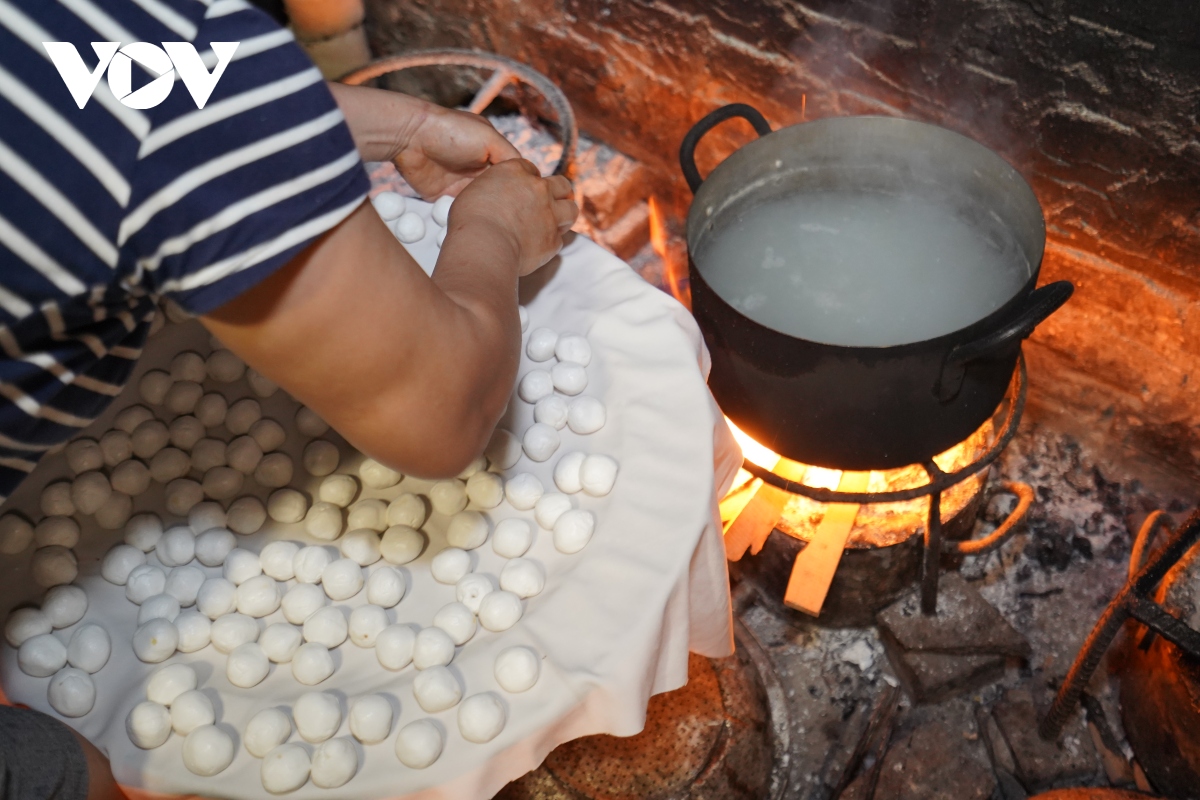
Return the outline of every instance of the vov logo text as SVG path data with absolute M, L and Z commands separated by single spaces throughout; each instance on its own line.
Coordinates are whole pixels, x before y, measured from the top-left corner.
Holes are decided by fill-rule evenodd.
M 95 69 L 89 70 L 73 43 L 61 42 L 42 42 L 78 107 L 82 110 L 94 92 L 106 70 L 109 89 L 122 104 L 135 109 L 150 109 L 162 103 L 173 89 L 177 72 L 199 109 L 203 109 L 240 43 L 236 42 L 211 42 L 211 48 L 218 61 L 210 73 L 191 42 L 163 42 L 162 47 L 146 42 L 133 42 L 123 46 L 118 42 L 92 42 L 91 46 L 99 61 Z M 135 61 L 156 78 L 136 90 L 132 90 L 132 65 Z

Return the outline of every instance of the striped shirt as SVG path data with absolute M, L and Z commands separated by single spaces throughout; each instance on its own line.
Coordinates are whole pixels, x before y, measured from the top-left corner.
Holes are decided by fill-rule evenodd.
M 244 0 L 0 0 L 0 500 L 6 498 L 46 450 L 68 439 L 100 415 L 125 384 L 141 352 L 160 299 L 170 298 L 195 315 L 209 312 L 253 286 L 351 213 L 364 200 L 369 184 L 342 115 L 316 69 L 288 32 Z M 160 106 L 138 111 L 117 101 L 103 78 L 83 109 L 78 108 L 42 42 L 73 43 L 90 72 L 99 63 L 90 42 L 191 42 L 210 71 L 216 63 L 211 42 L 240 42 L 204 109 L 199 109 L 176 72 L 174 88 Z M 132 86 L 135 90 L 157 76 L 133 62 Z

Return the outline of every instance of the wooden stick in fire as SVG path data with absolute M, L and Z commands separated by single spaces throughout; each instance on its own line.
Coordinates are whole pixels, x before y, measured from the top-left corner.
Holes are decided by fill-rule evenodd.
M 834 503 L 829 505 L 812 539 L 797 556 L 792 569 L 784 599 L 786 605 L 815 617 L 819 615 L 835 573 L 841 559 L 860 506 L 853 503 Z M 837 489 L 842 492 L 863 492 L 867 490 L 870 472 L 843 472 Z
M 766 540 L 782 516 L 786 504 L 793 495 L 764 482 L 738 516 L 730 525 L 724 536 L 727 558 L 731 561 L 739 561 L 748 550 L 755 555 L 760 552 Z M 772 469 L 774 473 L 790 481 L 801 482 L 808 467 L 797 462 L 781 458 Z

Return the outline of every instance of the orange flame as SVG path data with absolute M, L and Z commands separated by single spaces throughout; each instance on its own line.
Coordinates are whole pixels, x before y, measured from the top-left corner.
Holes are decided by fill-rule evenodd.
M 676 299 L 687 307 L 691 308 L 690 288 L 684 285 L 686 274 L 686 266 L 681 262 L 686 258 L 685 248 L 674 243 L 666 225 L 663 213 L 655 197 L 648 198 L 650 237 L 652 247 L 663 263 L 663 279 L 667 288 Z

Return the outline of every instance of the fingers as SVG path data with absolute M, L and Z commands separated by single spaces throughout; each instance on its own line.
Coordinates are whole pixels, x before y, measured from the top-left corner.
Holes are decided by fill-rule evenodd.
M 566 177 L 559 175 L 553 175 L 546 179 L 550 189 L 552 197 L 556 200 L 560 200 L 572 197 L 574 193 L 572 184 Z
M 562 230 L 572 227 L 579 216 L 579 209 L 574 200 L 568 199 L 559 199 L 554 202 L 553 207 L 553 212 L 558 228 Z

